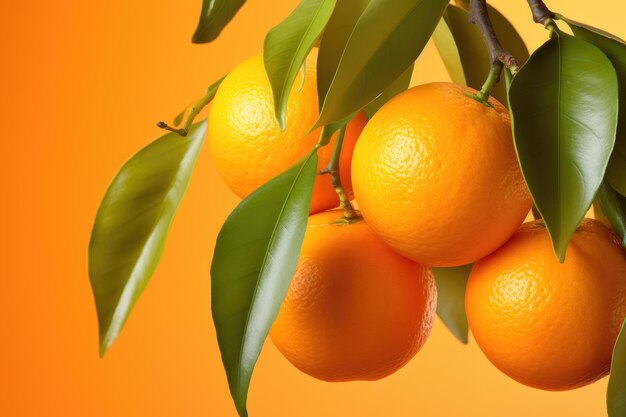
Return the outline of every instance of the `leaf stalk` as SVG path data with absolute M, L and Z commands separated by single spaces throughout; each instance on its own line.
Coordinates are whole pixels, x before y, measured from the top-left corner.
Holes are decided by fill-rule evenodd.
M 189 112 L 185 121 L 181 128 L 175 128 L 162 121 L 157 122 L 157 127 L 179 134 L 181 136 L 187 136 L 191 127 L 199 113 L 212 101 L 220 85 L 225 77 L 223 77 L 207 88 L 204 96 L 197 101 L 190 107 Z

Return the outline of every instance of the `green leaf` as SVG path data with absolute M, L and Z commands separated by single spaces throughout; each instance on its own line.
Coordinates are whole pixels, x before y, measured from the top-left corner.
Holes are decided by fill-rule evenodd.
M 322 36 L 320 41 L 317 68 L 317 74 L 318 94 L 320 109 L 332 82 L 335 71 L 341 59 L 344 49 L 359 18 L 371 0 L 352 0 L 350 1 L 341 1 L 337 3 Z
M 434 30 L 449 0 L 370 0 L 354 24 L 352 19 L 338 23 L 344 26 L 340 39 L 331 37 L 326 39 L 330 34 L 325 32 L 321 49 L 332 43 L 332 55 L 336 58 L 337 45 L 345 45 L 338 61 L 337 65 L 328 65 L 330 61 L 324 61 L 320 67 L 322 77 L 318 86 L 321 95 L 328 89 L 321 104 L 320 117 L 315 125 L 322 126 L 341 119 L 366 105 L 378 96 L 416 60 Z M 350 35 L 346 42 L 342 43 L 349 28 L 353 24 Z M 363 2 L 359 1 L 357 9 L 362 9 Z M 333 80 L 328 84 L 329 79 Z
M 173 126 L 177 127 L 180 126 L 183 121 L 185 115 L 188 111 L 191 105 L 189 105 L 186 107 L 179 113 L 173 118 L 172 122 Z
M 206 133 L 206 120 L 193 126 L 186 138 L 174 133 L 166 134 L 143 149 L 124 164 L 106 192 L 97 214 L 89 247 L 89 274 L 98 314 L 100 342 L 100 355 L 104 354 L 119 334 L 132 308 L 155 270 L 162 252 L 171 223 L 189 182 L 194 165 Z
M 616 233 L 618 233 L 622 240 L 622 245 L 626 246 L 626 197 L 618 194 L 605 180 L 600 187 L 596 196 L 596 198 L 600 206 L 601 214 L 604 215 L 609 222 Z
M 448 10 L 455 6 L 449 5 L 447 9 L 432 35 L 433 41 L 453 82 L 462 85 L 467 85 L 463 65 L 457 45 L 449 24 L 446 17 Z
M 197 28 L 192 39 L 192 43 L 207 43 L 216 39 L 224 28 L 232 19 L 245 2 L 245 0 L 203 0 L 200 18 Z
M 467 281 L 473 265 L 465 265 L 465 266 L 446 268 L 433 268 L 437 286 L 438 296 L 437 313 L 446 326 L 457 339 L 464 344 L 468 344 L 468 324 L 465 309 L 465 296 Z
M 626 109 L 626 89 L 626 42 L 611 34 L 584 24 L 563 18 L 569 25 L 576 37 L 579 37 L 593 44 L 605 53 L 613 65 L 617 73 L 619 88 L 619 105 L 620 111 L 618 117 L 618 124 L 615 148 L 611 157 L 607 170 L 606 177 L 610 185 L 621 194 L 626 196 Z
M 263 51 L 266 71 L 273 91 L 276 119 L 281 129 L 285 129 L 285 115 L 288 98 L 297 75 L 307 56 L 327 24 L 335 6 L 337 0 L 304 0 L 298 6 L 287 18 L 268 32 L 265 39 Z
M 411 64 L 406 70 L 375 99 L 364 108 L 364 112 L 368 120 L 372 118 L 377 111 L 385 104 L 394 97 L 400 93 L 408 89 L 410 84 L 414 68 L 414 64 Z
M 540 47 L 513 79 L 509 93 L 515 144 L 523 173 L 537 208 L 545 222 L 557 257 L 560 261 L 564 260 L 569 241 L 578 224 L 590 206 L 603 178 L 609 158 L 614 145 L 617 120 L 617 79 L 611 63 L 599 49 L 586 42 L 563 33 L 554 33 L 552 38 Z
M 622 417 L 626 416 L 626 320 L 622 327 L 613 351 L 611 370 L 607 392 L 607 399 L 608 417 Z
M 239 204 L 227 219 L 218 235 L 211 270 L 212 312 L 223 362 L 227 374 L 230 390 L 240 416 L 247 416 L 246 401 L 252 372 L 270 328 L 277 315 L 295 270 L 308 218 L 313 184 L 316 174 L 317 154 L 315 148 L 305 159 L 287 171 L 262 186 Z
M 451 5 L 447 9 L 441 24 L 446 26 L 453 39 L 453 44 L 442 27 L 434 38 L 435 44 L 439 50 L 453 82 L 467 85 L 475 89 L 479 90 L 485 81 L 491 67 L 489 53 L 481 34 L 477 26 L 469 22 L 469 13 L 462 8 Z M 488 12 L 496 33 L 501 43 L 516 59 L 520 66 L 529 58 L 529 53 L 522 38 L 509 21 L 495 8 L 488 6 Z M 493 89 L 491 94 L 503 104 L 507 105 L 507 97 L 506 86 L 504 82 L 500 82 Z M 458 75 L 459 69 L 459 58 L 465 81 Z M 457 51 L 456 55 L 451 51 L 454 47 Z

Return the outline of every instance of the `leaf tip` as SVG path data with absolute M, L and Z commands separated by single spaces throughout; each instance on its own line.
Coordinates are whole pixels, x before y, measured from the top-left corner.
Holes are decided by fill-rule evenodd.
M 275 119 L 280 130 L 284 132 L 286 128 L 285 112 L 284 109 L 276 108 L 275 111 Z
M 246 405 L 244 400 L 244 404 L 242 405 L 237 404 L 236 408 L 237 408 L 238 415 L 241 417 L 248 417 L 248 413 Z
M 110 346 L 110 343 L 107 343 L 106 340 L 101 340 L 99 346 L 99 357 L 103 359 L 107 351 Z
M 203 38 L 201 31 L 200 32 L 199 28 L 194 33 L 192 37 L 192 43 L 197 44 L 201 44 L 209 42 Z
M 562 244 L 559 242 L 554 242 L 554 247 L 553 247 L 555 255 L 559 263 L 563 264 L 565 260 L 567 248 L 568 244 Z

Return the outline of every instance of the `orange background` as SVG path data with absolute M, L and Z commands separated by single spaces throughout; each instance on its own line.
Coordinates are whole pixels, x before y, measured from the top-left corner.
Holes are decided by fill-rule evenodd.
M 4 2 L 0 18 L 0 40 L 2 47 L 0 117 L 3 134 L 0 144 L 2 181 L 0 224 L 0 416 L 236 416 L 229 395 L 210 316 L 209 271 L 212 250 L 219 227 L 237 200 L 218 178 L 205 148 L 200 156 L 191 185 L 174 224 L 160 266 L 134 310 L 122 334 L 104 359 L 98 359 L 96 315 L 87 275 L 87 247 L 92 221 L 103 192 L 119 166 L 141 147 L 161 134 L 153 123 L 170 118 L 185 105 L 202 94 L 204 88 L 243 59 L 260 51 L 265 32 L 295 8 L 296 0 L 250 0 L 216 43 L 198 46 L 190 43 L 201 1 L 34 1 Z M 603 416 L 606 379 L 574 392 L 548 393 L 520 386 L 497 371 L 483 356 L 472 339 L 468 347 L 457 343 L 439 321 L 422 352 L 400 372 L 380 382 L 329 384 L 312 379 L 294 368 L 267 342 L 253 378 L 249 406 L 252 416 L 556 416 Z M 626 37 L 624 2 L 616 0 L 599 0 L 586 8 L 582 0 L 550 0 L 549 5 L 559 12 Z M 532 22 L 525 1 L 495 0 L 491 2 L 509 16 L 534 49 L 548 34 Z M 449 79 L 433 47 L 427 47 L 416 68 L 414 82 Z

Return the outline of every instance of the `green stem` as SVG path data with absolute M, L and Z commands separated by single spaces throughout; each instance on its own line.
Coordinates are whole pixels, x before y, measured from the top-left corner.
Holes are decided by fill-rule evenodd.
M 499 81 L 501 72 L 503 67 L 502 63 L 498 61 L 492 65 L 487 78 L 485 82 L 482 86 L 480 90 L 475 94 L 475 98 L 483 103 L 488 105 L 488 99 L 490 95 L 492 89 Z
M 224 78 L 224 76 L 206 89 L 205 95 L 191 106 L 189 113 L 184 123 L 181 128 L 174 128 L 162 121 L 157 123 L 158 127 L 178 134 L 181 136 L 187 136 L 189 130 L 195 119 L 198 115 L 213 99 Z
M 326 169 L 322 170 L 322 173 L 327 173 L 331 175 L 331 182 L 340 200 L 340 205 L 344 212 L 344 218 L 348 219 L 348 220 L 357 218 L 358 214 L 352 205 L 348 196 L 341 182 L 340 173 L 340 160 L 341 152 L 346 130 L 346 126 L 345 125 L 339 129 L 331 157 Z

